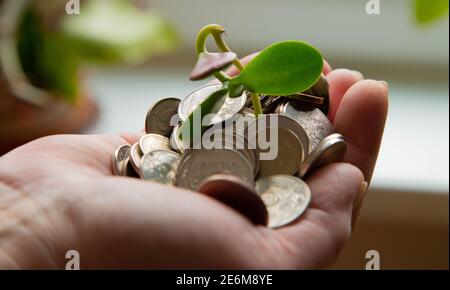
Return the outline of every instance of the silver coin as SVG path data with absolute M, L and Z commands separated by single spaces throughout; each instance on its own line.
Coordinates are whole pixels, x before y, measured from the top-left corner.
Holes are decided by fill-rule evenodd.
M 246 102 L 246 108 L 249 109 L 254 110 L 254 104 L 252 98 L 250 94 L 248 94 Z M 261 107 L 269 98 L 269 96 L 267 95 L 259 95 L 259 99 L 261 104 Z
M 178 108 L 178 115 L 182 121 L 186 121 L 191 113 L 210 95 L 214 92 L 220 89 L 223 85 L 210 85 L 203 87 L 187 96 L 186 98 L 182 100 Z M 208 125 L 218 124 L 225 121 L 241 111 L 244 108 L 247 97 L 247 93 L 245 91 L 240 97 L 232 98 L 227 97 L 224 103 L 219 111 L 210 121 Z
M 165 150 L 156 150 L 147 154 L 142 158 L 141 165 L 141 176 L 144 180 L 153 181 L 163 184 L 170 185 L 174 185 L 175 183 L 177 169 L 180 158 L 180 155 L 174 152 Z
M 259 162 L 257 158 L 256 150 L 249 148 L 247 140 L 242 134 L 237 132 L 241 130 L 237 128 L 227 127 L 225 124 L 225 128 L 218 128 L 212 127 L 205 132 L 202 137 L 202 149 L 227 149 L 236 150 L 244 155 L 254 168 L 254 175 L 258 174 L 259 166 Z
M 236 147 L 235 145 L 234 149 L 240 150 L 240 151 L 249 161 L 252 165 L 254 169 L 254 176 L 258 176 L 257 175 L 260 169 L 260 163 L 258 158 L 257 151 L 256 149 L 250 149 L 248 145 L 248 140 L 242 135 L 236 132 L 235 131 L 234 136 L 235 144 L 244 144 L 244 147 Z
M 162 149 L 166 150 L 170 150 L 170 142 L 168 138 L 160 135 L 154 134 L 149 134 L 142 136 L 140 140 L 139 141 L 140 148 L 143 156 L 154 150 L 158 150 Z
M 255 111 L 249 108 L 244 108 L 244 110 L 242 112 L 242 116 L 245 118 L 250 120 L 253 119 L 253 120 L 257 118 L 256 117 L 254 112 Z
M 278 128 L 278 153 L 275 159 L 269 160 L 260 160 L 259 176 L 263 177 L 267 176 L 283 174 L 289 175 L 293 175 L 297 173 L 298 169 L 301 164 L 304 157 L 303 154 L 302 144 L 298 137 L 291 131 L 283 128 Z M 258 155 L 269 150 L 257 150 Z M 270 139 L 270 131 L 271 130 L 267 129 L 266 134 Z
M 290 102 L 286 102 L 277 108 L 277 111 L 281 114 L 288 116 L 297 121 L 303 127 L 307 134 L 310 142 L 310 146 L 309 151 L 311 152 L 316 149 L 320 142 L 326 137 L 334 133 L 334 129 L 332 124 L 322 111 L 316 108 L 310 111 L 303 111 L 295 109 Z
M 264 114 L 269 114 L 274 113 L 276 109 L 279 104 L 284 98 L 280 96 L 274 96 L 262 95 L 259 97 L 262 109 Z M 246 102 L 245 109 L 250 110 L 254 110 L 253 102 L 250 96 L 249 96 Z
M 322 74 L 317 82 L 313 86 L 310 90 L 311 95 L 320 97 L 324 98 L 323 104 L 318 108 L 325 114 L 323 115 L 328 115 L 331 104 L 331 101 L 329 93 L 329 84 L 324 74 Z
M 178 137 L 180 136 L 179 132 L 180 128 L 180 125 L 176 125 L 174 128 L 172 133 L 170 137 L 170 145 L 172 149 L 178 153 L 183 154 L 184 150 L 185 152 L 184 146 L 182 140 Z
M 258 179 L 256 182 L 256 190 L 262 199 L 266 206 L 269 214 L 269 219 L 268 226 L 271 228 L 278 228 L 290 224 L 304 214 L 311 201 L 311 192 L 309 186 L 303 181 L 297 177 L 285 175 L 276 175 Z
M 306 132 L 302 126 L 296 121 L 288 116 L 278 115 L 278 126 L 285 129 L 289 130 L 297 136 L 302 144 L 303 156 L 303 161 L 309 155 L 310 141 L 308 136 Z
M 130 155 L 131 147 L 128 145 L 121 145 L 115 152 L 113 156 L 113 171 L 114 175 L 121 176 L 126 176 L 126 166 Z
M 329 120 L 323 113 L 320 109 L 315 109 L 312 111 L 301 111 L 297 119 L 296 119 L 305 130 L 308 135 L 310 142 L 310 152 L 316 149 L 321 141 L 326 137 L 334 133 L 333 124 Z
M 274 112 L 279 104 L 283 99 L 283 97 L 275 96 L 269 96 L 267 100 L 266 100 L 262 103 L 263 113 L 266 114 L 270 114 Z
M 283 102 L 281 103 L 277 106 L 277 107 L 275 111 L 275 114 L 286 115 L 290 115 L 286 114 L 286 104 L 289 102 Z M 295 118 L 295 116 L 290 116 L 292 118 Z
M 173 128 L 170 123 L 173 117 L 177 114 L 179 105 L 181 100 L 177 98 L 166 98 L 159 101 L 152 106 L 148 111 L 145 123 L 145 129 L 147 134 L 156 134 L 168 137 L 171 135 Z
M 140 177 L 139 172 L 134 167 L 131 160 L 131 157 L 128 157 L 126 161 L 125 168 L 125 176 L 127 177 L 134 178 L 138 178 Z
M 253 184 L 254 178 L 254 171 L 253 167 L 244 155 L 236 150 L 226 149 L 211 149 L 209 150 L 201 149 L 199 150 L 187 150 L 181 159 L 177 174 L 177 186 L 188 189 L 197 190 L 201 182 L 210 176 L 221 173 L 226 173 L 238 176 L 243 180 L 249 184 Z
M 304 129 L 298 122 L 291 118 L 283 115 L 269 114 L 261 117 L 256 120 L 246 128 L 244 134 L 248 139 L 251 148 L 257 148 L 258 156 L 260 160 L 260 166 L 259 175 L 264 176 L 280 174 L 294 175 L 298 170 L 298 166 L 307 158 L 309 151 L 309 139 Z M 261 153 L 265 153 L 265 151 L 270 151 L 271 148 L 265 150 L 261 150 L 258 141 L 262 133 L 266 135 L 266 140 L 271 140 L 270 134 L 274 127 L 277 131 L 278 135 L 278 142 L 277 146 L 278 156 L 270 160 L 262 160 Z M 293 170 L 296 165 L 297 169 Z
M 253 110 L 254 109 L 253 106 L 253 102 L 252 98 L 250 94 L 247 94 L 247 97 L 245 107 L 247 109 Z M 260 102 L 262 103 L 262 101 L 268 96 L 264 95 L 259 95 Z
M 247 139 L 243 135 L 239 133 L 235 130 L 233 131 L 225 130 L 224 135 L 224 149 L 234 149 L 238 151 L 243 154 L 252 165 L 254 169 L 254 174 L 255 176 L 259 173 L 260 165 L 257 155 L 257 150 L 249 148 Z
M 224 130 L 227 131 L 235 132 L 240 133 L 242 134 L 246 127 L 254 121 L 256 120 L 256 118 L 253 110 L 246 108 L 244 108 L 244 110 L 227 120 L 224 124 Z
M 135 143 L 131 148 L 130 153 L 130 161 L 136 172 L 140 172 L 140 168 L 142 156 L 142 154 L 139 143 Z
M 345 156 L 347 149 L 347 144 L 344 139 L 343 135 L 335 133 L 323 139 L 320 143 L 317 148 L 305 161 L 302 165 L 299 171 L 298 175 L 303 178 L 309 175 L 318 169 L 324 166 L 334 163 L 342 161 Z

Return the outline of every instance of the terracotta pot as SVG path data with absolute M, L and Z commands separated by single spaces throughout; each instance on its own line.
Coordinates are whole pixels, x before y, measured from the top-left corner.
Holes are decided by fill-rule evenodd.
M 57 97 L 34 86 L 27 78 L 21 68 L 18 53 L 15 48 L 17 41 L 16 29 L 23 10 L 29 5 L 39 3 L 29 0 L 0 0 L 0 43 L 4 44 L 0 48 L 0 155 L 18 146 L 40 137 L 53 134 L 77 133 L 92 123 L 98 115 L 98 110 L 94 101 L 85 94 L 79 97 L 75 104 L 70 104 Z
M 90 98 L 85 95 L 78 98 L 78 101 L 74 104 L 69 104 L 62 102 L 56 101 L 44 107 L 37 107 L 28 103 L 19 101 L 15 102 L 11 108 L 13 110 L 5 114 L 0 117 L 0 155 L 5 153 L 16 147 L 38 138 L 49 135 L 58 134 L 62 134 L 79 133 L 93 123 L 98 115 L 98 108 L 95 102 Z

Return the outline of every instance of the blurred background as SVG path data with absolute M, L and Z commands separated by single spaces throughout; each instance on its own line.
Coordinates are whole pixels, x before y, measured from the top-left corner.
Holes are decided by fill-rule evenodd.
M 366 12 L 367 0 L 301 0 L 199 0 L 81 1 L 79 15 L 74 5 L 71 16 L 65 12 L 66 0 L 40 1 L 0 0 L 0 155 L 20 144 L 43 135 L 72 132 L 110 134 L 143 129 L 147 108 L 159 98 L 174 96 L 182 98 L 201 85 L 187 80 L 195 61 L 194 42 L 199 29 L 210 22 L 226 26 L 230 47 L 242 56 L 262 49 L 274 42 L 289 39 L 299 39 L 312 43 L 321 50 L 333 68 L 349 68 L 359 70 L 368 78 L 387 81 L 391 88 L 389 116 L 384 139 L 372 186 L 363 210 L 362 218 L 342 256 L 333 269 L 365 269 L 367 251 L 376 250 L 380 253 L 381 269 L 448 269 L 449 173 L 449 38 L 448 0 L 434 0 L 380 0 L 379 15 Z

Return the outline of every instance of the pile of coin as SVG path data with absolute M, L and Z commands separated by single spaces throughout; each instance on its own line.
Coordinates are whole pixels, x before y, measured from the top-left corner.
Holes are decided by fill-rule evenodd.
M 220 85 L 207 85 L 190 94 L 182 100 L 175 98 L 162 99 L 152 106 L 148 112 L 145 125 L 146 133 L 137 143 L 131 146 L 122 146 L 114 153 L 114 171 L 117 176 L 135 177 L 150 181 L 183 188 L 207 195 L 227 205 L 244 215 L 254 223 L 276 228 L 287 225 L 295 221 L 305 213 L 311 201 L 311 190 L 303 180 L 318 169 L 328 164 L 341 161 L 346 153 L 347 145 L 342 135 L 333 132 L 333 127 L 326 115 L 329 109 L 328 84 L 323 76 L 312 89 L 306 92 L 293 96 L 284 97 L 260 96 L 264 114 L 256 118 L 254 114 L 251 101 L 247 92 L 236 98 L 227 97 L 220 110 L 209 119 L 207 125 L 214 130 L 205 131 L 202 137 L 217 146 L 208 146 L 203 144 L 197 148 L 188 148 L 180 137 L 180 124 L 173 124 L 173 117 L 177 116 L 181 122 L 186 121 L 191 113 L 213 92 L 219 89 Z M 270 148 L 266 148 L 254 140 L 260 140 L 259 135 L 266 136 L 266 141 L 271 139 L 275 127 L 277 135 L 277 153 L 271 158 L 261 158 L 270 153 Z

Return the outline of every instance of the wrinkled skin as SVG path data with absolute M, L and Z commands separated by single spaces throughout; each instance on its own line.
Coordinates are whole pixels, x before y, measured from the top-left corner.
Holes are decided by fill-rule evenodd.
M 388 101 L 387 83 L 364 79 L 360 73 L 342 69 L 332 71 L 327 64 L 324 71 L 330 84 L 332 103 L 330 117 L 334 122 L 335 130 L 346 137 L 349 147 L 344 163 L 330 165 L 318 171 L 307 180 L 313 194 L 312 204 L 303 217 L 292 225 L 276 230 L 253 225 L 244 217 L 216 201 L 200 194 L 138 180 L 113 176 L 111 156 L 120 145 L 133 143 L 138 140 L 140 134 L 127 134 L 120 136 L 98 136 L 64 135 L 46 137 L 22 146 L 0 158 L 0 268 L 49 268 L 64 269 L 66 252 L 73 249 L 80 252 L 82 268 L 249 268 L 253 269 L 270 268 L 294 269 L 323 268 L 333 263 L 350 236 L 365 194 L 363 180 L 370 181 L 378 153 L 387 113 Z

